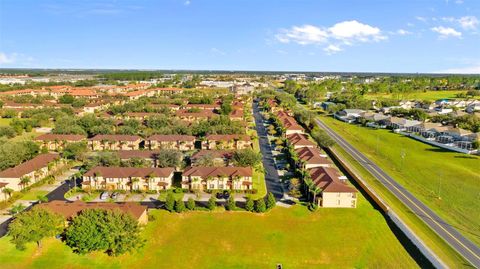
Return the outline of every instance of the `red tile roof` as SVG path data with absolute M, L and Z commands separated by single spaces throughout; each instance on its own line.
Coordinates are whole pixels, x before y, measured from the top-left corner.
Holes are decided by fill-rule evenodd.
M 54 140 L 63 141 L 80 141 L 87 138 L 86 137 L 85 135 L 65 134 L 44 134 L 35 138 L 35 140 L 40 141 L 56 141 Z
M 195 141 L 196 137 L 195 136 L 185 135 L 153 135 L 149 137 L 148 136 L 147 140 L 162 141 L 172 141 L 170 142 L 179 141 Z
M 182 176 L 199 176 L 204 178 L 209 177 L 227 176 L 230 177 L 239 176 L 252 177 L 252 167 L 189 167 L 184 170 Z
M 314 184 L 320 188 L 325 192 L 357 192 L 356 189 L 348 185 L 340 180 L 340 173 L 336 169 L 329 167 L 319 167 L 317 168 L 313 168 L 308 171 L 312 180 Z
M 321 155 L 321 151 L 317 148 L 302 147 L 302 148 L 295 149 L 295 151 L 300 159 L 308 164 L 331 164 L 331 162 L 326 158 L 319 155 Z
M 134 218 L 138 220 L 145 212 L 147 210 L 147 206 L 141 205 L 138 203 L 132 202 L 116 203 L 94 202 L 86 203 L 82 201 L 77 201 L 73 202 L 67 201 L 55 200 L 50 202 L 38 204 L 37 207 L 43 208 L 49 210 L 53 212 L 61 215 L 67 219 L 69 219 L 77 215 L 82 211 L 86 209 L 96 209 L 115 210 L 119 210 L 126 213 L 131 214 Z
M 89 140 L 94 141 L 100 141 L 104 140 L 111 141 L 135 141 L 143 139 L 139 136 L 133 135 L 101 135 L 99 134 L 89 139 Z
M 141 177 L 146 177 L 150 175 L 154 175 L 160 177 L 168 177 L 174 172 L 175 168 L 148 168 L 126 167 L 106 167 L 98 166 L 91 169 L 84 174 L 84 176 L 92 176 L 99 175 L 105 178 L 118 178 Z
M 237 140 L 235 139 L 242 141 L 249 141 L 251 140 L 249 136 L 247 135 L 235 134 L 231 134 L 233 135 L 210 135 L 206 136 L 207 141 L 208 140 L 217 141 L 224 141 Z
M 295 146 L 316 146 L 316 144 L 308 139 L 308 136 L 304 134 L 295 133 L 290 135 L 288 135 L 287 138 L 288 142 Z
M 32 172 L 45 167 L 51 162 L 56 159 L 60 158 L 58 154 L 52 153 L 46 154 L 41 154 L 32 159 L 14 167 L 13 168 L 9 168 L 5 170 L 0 172 L 0 178 L 19 178 L 25 175 Z

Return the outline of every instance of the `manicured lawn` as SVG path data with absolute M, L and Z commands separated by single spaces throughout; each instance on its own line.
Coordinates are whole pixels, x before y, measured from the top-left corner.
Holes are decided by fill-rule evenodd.
M 35 244 L 30 244 L 25 252 L 16 250 L 8 241 L 8 237 L 0 238 L 0 264 L 5 268 L 181 268 L 274 268 L 277 263 L 282 263 L 285 268 L 415 268 L 419 266 L 411 257 L 393 234 L 382 215 L 369 204 L 364 198 L 360 197 L 357 209 L 322 209 L 314 213 L 309 212 L 304 206 L 295 206 L 289 209 L 276 207 L 272 212 L 261 215 L 243 212 L 191 212 L 178 214 L 155 210 L 151 212 L 157 219 L 148 224 L 144 232 L 147 243 L 138 253 L 127 254 L 116 258 L 97 253 L 82 256 L 73 254 L 70 249 L 56 239 L 48 239 L 41 250 L 37 250 Z
M 364 96 L 368 99 L 392 98 L 404 100 L 425 100 L 434 101 L 438 99 L 449 98 L 456 98 L 456 94 L 461 93 L 466 93 L 466 91 L 429 91 L 425 92 L 417 92 L 398 94 L 368 94 Z
M 11 119 L 7 118 L 0 118 L 0 126 L 9 126 L 9 124 L 11 121 Z
M 413 194 L 443 218 L 454 226 L 467 237 L 476 243 L 480 245 L 480 238 L 476 235 L 480 234 L 480 205 L 479 201 L 480 187 L 479 181 L 480 177 L 478 173 L 480 165 L 480 157 L 451 152 L 434 147 L 386 130 L 376 130 L 364 127 L 343 123 L 332 118 L 322 117 L 322 120 L 375 162 Z M 404 154 L 404 159 L 400 158 Z
M 48 192 L 43 190 L 30 190 L 21 197 L 22 200 L 35 200 L 39 199 L 36 197 L 40 196 L 43 196 L 48 194 Z

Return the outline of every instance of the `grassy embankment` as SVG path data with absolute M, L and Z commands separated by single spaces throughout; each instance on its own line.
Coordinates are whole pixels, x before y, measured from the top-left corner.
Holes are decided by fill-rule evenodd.
M 480 239 L 477 235 L 480 234 L 480 217 L 476 212 L 480 212 L 480 203 L 475 203 L 480 192 L 479 177 L 476 173 L 480 158 L 442 150 L 400 135 L 392 133 L 386 130 L 376 130 L 344 123 L 329 117 L 322 117 L 321 119 L 390 175 L 443 218 L 454 226 L 467 237 L 478 244 Z M 396 199 L 357 162 L 339 147 L 333 147 L 352 164 L 355 168 L 382 196 L 390 205 L 417 233 L 444 261 L 454 267 L 460 267 L 464 261 L 424 224 Z M 402 160 L 401 155 L 403 151 L 406 157 Z
M 38 250 L 35 244 L 29 244 L 26 251 L 16 250 L 7 237 L 0 238 L 0 264 L 5 268 L 152 268 L 270 268 L 281 262 L 285 268 L 315 268 L 319 267 L 338 268 L 414 268 L 418 266 L 392 232 L 383 216 L 376 210 L 360 195 L 357 209 L 323 209 L 312 213 L 302 206 L 295 206 L 289 209 L 277 208 L 267 214 L 255 214 L 243 212 L 190 212 L 179 214 L 156 210 L 151 210 L 156 220 L 149 223 L 143 232 L 143 236 L 148 239 L 146 245 L 138 252 L 117 257 L 112 257 L 99 253 L 80 255 L 75 254 L 66 246 L 57 239 L 46 239 L 42 249 Z

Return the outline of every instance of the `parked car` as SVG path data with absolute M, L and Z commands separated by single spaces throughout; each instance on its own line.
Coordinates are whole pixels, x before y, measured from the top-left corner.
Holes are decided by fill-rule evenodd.
M 217 193 L 216 194 L 216 198 L 218 199 L 222 199 L 223 198 L 223 194 L 219 192 Z
M 107 192 L 102 192 L 100 196 L 100 200 L 105 200 L 109 197 L 109 193 Z
M 119 195 L 119 193 L 117 192 L 113 192 L 111 196 L 112 199 L 117 199 Z
M 231 194 L 227 191 L 224 191 L 223 194 L 223 198 L 225 199 L 229 199 L 230 195 Z

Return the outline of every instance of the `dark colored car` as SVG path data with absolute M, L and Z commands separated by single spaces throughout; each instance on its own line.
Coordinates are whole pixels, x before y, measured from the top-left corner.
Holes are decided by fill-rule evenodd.
M 119 193 L 117 192 L 113 192 L 111 196 L 112 199 L 117 199 L 119 195 Z

